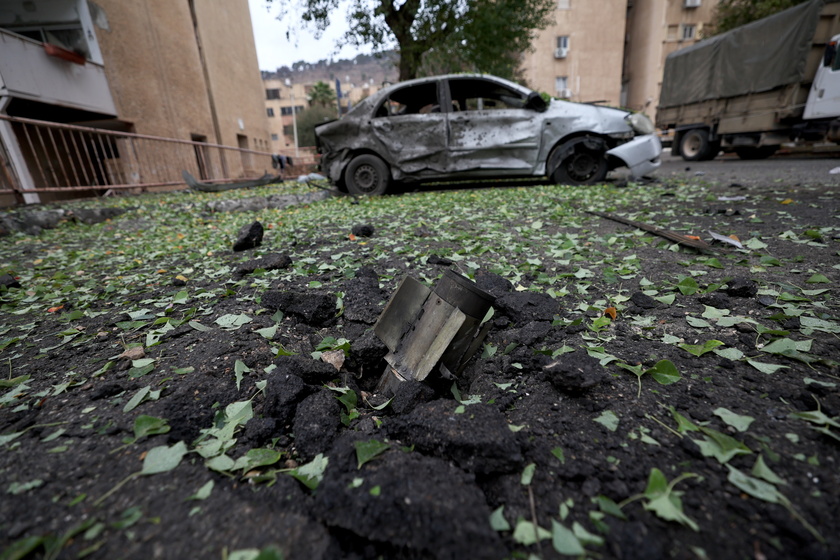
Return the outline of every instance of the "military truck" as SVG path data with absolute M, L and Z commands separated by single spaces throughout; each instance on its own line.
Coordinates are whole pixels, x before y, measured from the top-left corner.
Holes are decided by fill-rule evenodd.
M 810 0 L 787 10 L 699 42 L 692 46 L 670 54 L 666 60 L 656 121 L 657 127 L 666 134 L 673 134 L 672 153 L 688 161 L 713 159 L 720 151 L 733 152 L 743 159 L 759 159 L 771 156 L 784 144 L 797 143 L 840 142 L 840 57 L 837 50 L 840 37 L 840 0 Z

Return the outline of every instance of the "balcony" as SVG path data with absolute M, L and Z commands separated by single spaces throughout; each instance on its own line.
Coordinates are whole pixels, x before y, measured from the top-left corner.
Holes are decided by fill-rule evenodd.
M 43 43 L 0 29 L 0 97 L 6 96 L 31 100 L 43 103 L 88 111 L 105 115 L 116 116 L 116 109 L 112 98 L 103 66 L 86 60 L 82 64 L 54 55 L 48 54 Z M 66 58 L 74 58 L 70 52 Z

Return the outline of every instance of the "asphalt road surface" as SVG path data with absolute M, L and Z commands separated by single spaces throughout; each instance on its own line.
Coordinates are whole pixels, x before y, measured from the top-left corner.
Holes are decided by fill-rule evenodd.
M 663 153 L 663 164 L 656 173 L 656 177 L 663 180 L 667 178 L 697 179 L 724 184 L 737 184 L 745 186 L 770 186 L 781 183 L 792 186 L 807 185 L 840 186 L 840 152 L 811 155 L 779 155 L 763 160 L 742 160 L 734 155 L 720 155 L 712 161 L 686 162 L 680 157 L 671 156 L 669 149 Z

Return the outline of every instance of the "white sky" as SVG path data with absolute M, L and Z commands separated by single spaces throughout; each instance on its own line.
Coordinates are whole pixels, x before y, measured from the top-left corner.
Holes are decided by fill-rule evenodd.
M 301 28 L 297 38 L 298 46 L 294 45 L 295 37 L 291 37 L 291 41 L 287 41 L 285 34 L 288 24 L 276 19 L 280 8 L 274 3 L 268 3 L 264 0 L 248 0 L 254 33 L 259 66 L 261 70 L 273 71 L 277 68 L 285 65 L 290 67 L 295 62 L 302 60 L 309 62 L 332 58 L 352 58 L 361 52 L 370 52 L 344 46 L 338 53 L 334 54 L 336 40 L 342 36 L 347 28 L 346 17 L 343 8 L 331 18 L 331 24 L 319 40 L 314 38 L 313 34 Z

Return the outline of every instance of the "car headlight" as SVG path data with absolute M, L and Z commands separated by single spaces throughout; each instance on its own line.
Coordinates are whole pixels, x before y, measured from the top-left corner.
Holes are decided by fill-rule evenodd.
M 653 134 L 655 131 L 655 126 L 649 117 L 641 113 L 630 113 L 625 119 L 637 134 L 643 135 L 646 134 Z

